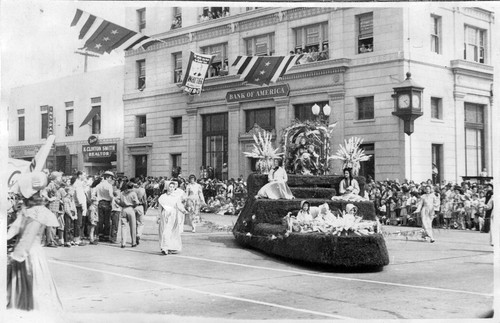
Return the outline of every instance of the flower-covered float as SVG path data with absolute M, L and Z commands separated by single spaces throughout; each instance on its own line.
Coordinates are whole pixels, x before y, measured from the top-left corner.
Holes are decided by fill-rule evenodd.
M 253 152 L 245 153 L 248 157 L 259 158 L 259 173 L 250 174 L 247 181 L 248 199 L 233 229 L 233 233 L 239 245 L 255 248 L 274 255 L 305 262 L 326 265 L 333 268 L 358 269 L 381 268 L 389 263 L 387 248 L 376 217 L 373 203 L 364 198 L 364 177 L 355 177 L 360 191 L 355 193 L 348 191 L 341 196 L 337 195 L 343 180 L 342 176 L 328 175 L 328 160 L 333 159 L 342 159 L 344 167 L 355 170 L 359 169 L 359 162 L 368 158 L 359 147 L 360 140 L 352 138 L 333 156 L 329 156 L 329 141 L 333 126 L 325 126 L 314 123 L 304 123 L 296 122 L 283 131 L 283 152 L 279 153 L 272 145 L 269 134 L 262 130 L 262 134 L 254 136 L 255 143 Z M 258 198 L 258 191 L 268 183 L 268 174 L 272 167 L 272 160 L 281 157 L 288 176 L 287 183 L 294 197 L 293 199 L 276 199 Z M 300 213 L 305 203 L 309 204 L 311 218 L 302 219 Z

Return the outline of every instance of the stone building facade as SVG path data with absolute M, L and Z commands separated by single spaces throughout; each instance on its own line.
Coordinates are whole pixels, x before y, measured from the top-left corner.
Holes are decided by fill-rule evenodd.
M 275 134 L 276 146 L 281 142 L 281 131 L 295 119 L 313 118 L 310 109 L 314 104 L 331 106 L 330 123 L 336 123 L 331 144 L 333 154 L 344 140 L 354 136 L 364 138 L 363 147 L 373 159 L 362 166 L 362 175 L 372 175 L 376 180 L 405 178 L 422 181 L 432 177 L 436 180 L 461 181 L 461 175 L 476 176 L 484 168 L 492 172 L 492 86 L 495 61 L 492 46 L 495 19 L 493 12 L 480 8 L 430 4 L 413 7 L 390 7 L 240 8 L 153 8 L 128 8 L 128 28 L 136 28 L 163 41 L 145 49 L 125 53 L 123 169 L 126 175 L 169 176 L 174 167 L 181 166 L 183 176 L 193 173 L 198 175 L 200 166 L 212 166 L 219 175 L 223 163 L 228 163 L 229 177 L 247 176 L 252 170 L 253 162 L 242 154 L 252 147 L 251 131 L 255 123 Z M 226 96 L 230 93 L 259 87 L 242 83 L 231 65 L 239 55 L 286 55 L 299 48 L 309 51 L 327 51 L 328 60 L 316 60 L 295 66 L 278 81 L 277 85 L 287 84 L 290 90 L 288 95 L 246 101 L 228 102 Z M 423 86 L 422 105 L 423 116 L 415 120 L 413 133 L 410 137 L 403 132 L 403 122 L 391 113 L 395 110 L 394 88 L 403 82 L 409 70 L 414 81 Z M 190 51 L 215 55 L 213 69 L 200 96 L 189 96 L 182 93 L 180 83 L 188 61 Z M 214 19 L 204 18 L 207 14 L 226 10 L 230 13 Z M 339 165 L 333 164 L 331 173 L 340 173 Z

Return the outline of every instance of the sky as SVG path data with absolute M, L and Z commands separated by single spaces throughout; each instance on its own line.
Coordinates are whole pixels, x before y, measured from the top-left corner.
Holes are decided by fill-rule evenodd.
M 113 2 L 39 1 L 22 1 L 2 0 L 0 4 L 1 71 L 1 88 L 2 106 L 7 105 L 10 89 L 24 85 L 36 83 L 73 74 L 83 73 L 84 57 L 73 52 L 79 47 L 78 37 L 76 29 L 69 27 L 77 8 L 84 10 L 107 20 L 123 25 L 125 20 L 124 3 Z M 94 70 L 124 64 L 123 53 L 112 52 L 99 58 L 89 58 L 88 70 Z

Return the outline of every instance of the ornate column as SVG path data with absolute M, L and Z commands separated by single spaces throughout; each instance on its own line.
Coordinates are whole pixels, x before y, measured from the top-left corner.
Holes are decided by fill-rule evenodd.
M 187 151 L 187 172 L 183 170 L 184 175 L 193 173 L 198 176 L 202 158 L 202 132 L 199 130 L 202 129 L 202 122 L 201 117 L 198 116 L 198 107 L 188 107 L 186 110 L 187 119 L 186 121 L 189 129 L 187 141 L 188 148 Z
M 240 107 L 240 103 L 236 102 L 236 103 L 227 103 L 228 113 L 228 178 L 237 178 L 244 168 L 245 167 L 240 165 L 242 151 L 239 144 L 239 136 L 242 122 L 241 119 Z
M 466 175 L 465 156 L 465 128 L 464 124 L 465 116 L 465 106 L 464 106 L 466 94 L 455 90 L 454 93 L 454 113 L 455 121 L 454 119 L 455 139 L 455 175 L 454 177 L 456 182 L 461 182 L 462 178 L 461 177 L 462 175 Z
M 275 106 L 275 127 L 277 139 L 276 140 L 276 144 L 278 144 L 280 140 L 280 136 L 283 129 L 290 125 L 291 121 L 293 117 L 293 109 L 291 109 L 289 105 L 290 99 L 289 97 L 280 97 L 278 98 L 274 98 Z
M 331 113 L 329 117 L 329 124 L 336 123 L 334 130 L 330 139 L 330 155 L 335 153 L 338 149 L 339 145 L 343 143 L 345 136 L 345 92 L 344 88 L 329 92 L 328 93 L 329 104 L 331 108 Z M 341 174 L 342 163 L 338 160 L 331 160 L 329 165 L 331 174 Z M 343 74 L 334 74 L 334 81 L 340 82 L 340 79 Z

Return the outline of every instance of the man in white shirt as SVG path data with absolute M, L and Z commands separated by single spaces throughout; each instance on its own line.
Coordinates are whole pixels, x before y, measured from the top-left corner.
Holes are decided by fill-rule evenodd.
M 111 215 L 111 211 L 112 209 L 111 204 L 113 197 L 113 185 L 115 177 L 111 171 L 107 171 L 102 175 L 103 179 L 96 187 L 96 195 L 98 203 L 99 222 L 97 227 L 100 241 L 109 241 L 112 243 L 117 243 L 116 239 L 116 235 L 114 235 L 115 241 L 110 241 L 111 225 L 110 227 Z

